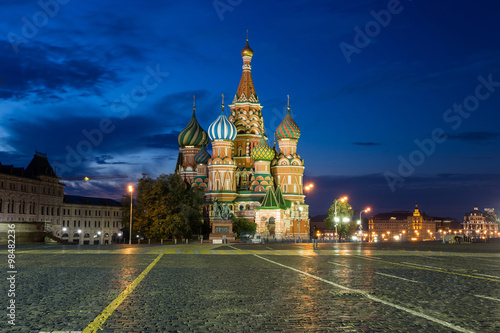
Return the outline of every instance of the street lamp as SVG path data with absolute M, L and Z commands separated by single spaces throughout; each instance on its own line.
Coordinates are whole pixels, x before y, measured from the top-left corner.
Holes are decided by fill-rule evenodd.
M 303 206 L 302 208 L 298 202 L 299 208 L 298 206 L 299 214 L 299 243 L 301 243 L 301 213 L 303 209 Z
M 372 208 L 368 207 L 364 210 L 360 211 L 360 218 L 358 222 L 359 226 L 359 231 L 361 238 L 361 242 L 362 240 L 362 218 L 361 216 L 364 211 L 365 213 L 371 211 L 371 209 Z
M 130 193 L 130 201 L 131 199 L 130 208 L 130 231 L 129 240 L 129 244 L 132 244 L 132 216 L 133 198 L 133 186 L 129 184 L 128 189 Z
M 335 199 L 334 202 L 334 208 L 335 206 L 334 215 L 335 229 L 336 237 L 336 241 L 338 244 L 338 235 L 337 228 L 339 221 L 340 223 L 340 218 L 337 217 L 337 202 L 340 200 L 342 203 L 348 199 L 348 198 L 349 197 L 345 196 L 339 199 Z

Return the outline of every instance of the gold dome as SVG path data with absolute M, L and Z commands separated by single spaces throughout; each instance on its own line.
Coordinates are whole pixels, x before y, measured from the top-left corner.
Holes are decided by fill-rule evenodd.
M 248 43 L 248 38 L 247 41 L 246 46 L 242 49 L 241 53 L 242 57 L 244 56 L 248 56 L 252 57 L 253 55 L 253 51 L 250 47 Z

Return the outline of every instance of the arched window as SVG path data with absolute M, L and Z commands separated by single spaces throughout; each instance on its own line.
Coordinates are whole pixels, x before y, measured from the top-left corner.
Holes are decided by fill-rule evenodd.
M 67 233 L 64 233 L 62 236 L 62 238 L 66 238 L 69 237 Z
M 84 238 L 90 238 L 90 234 L 89 233 L 85 233 L 84 236 Z
M 275 224 L 275 217 L 270 217 L 269 220 L 269 224 Z

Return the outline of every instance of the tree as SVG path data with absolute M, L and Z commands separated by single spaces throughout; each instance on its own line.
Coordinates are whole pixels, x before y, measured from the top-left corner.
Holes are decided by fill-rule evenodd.
M 354 233 L 356 229 L 356 221 L 353 220 L 353 215 L 354 213 L 351 206 L 347 201 L 348 200 L 343 201 L 340 199 L 335 199 L 328 211 L 328 217 L 324 220 L 326 229 L 331 230 L 335 230 L 335 224 L 337 224 L 337 231 L 340 236 L 346 237 L 346 236 Z M 339 218 L 339 222 L 335 222 L 334 217 L 336 216 Z M 349 218 L 349 222 L 343 222 L 344 218 Z M 336 204 L 336 209 L 337 213 L 335 216 L 335 202 Z
M 138 180 L 137 191 L 133 215 L 133 225 L 134 233 L 137 232 L 151 239 L 163 239 L 171 237 L 176 239 L 180 237 L 189 238 L 193 232 L 200 230 L 203 222 L 202 217 L 203 194 L 198 188 L 190 189 L 188 185 L 181 180 L 180 176 L 173 174 L 165 175 L 164 173 L 154 180 L 144 173 L 142 178 Z M 125 215 L 129 218 L 129 213 L 124 212 Z M 128 225 L 128 221 L 124 218 L 124 222 Z M 123 202 L 127 201 L 125 197 Z
M 244 218 L 233 217 L 232 219 L 233 223 L 233 232 L 236 233 L 238 238 L 239 238 L 242 232 L 255 232 L 257 227 L 257 223 L 251 222 Z

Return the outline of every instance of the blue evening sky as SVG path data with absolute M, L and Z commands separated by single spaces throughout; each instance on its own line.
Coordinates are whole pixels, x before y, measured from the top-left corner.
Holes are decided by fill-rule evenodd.
M 129 183 L 147 173 L 151 176 L 173 172 L 178 152 L 177 135 L 189 121 L 192 111 L 192 94 L 196 95 L 197 117 L 205 131 L 220 112 L 220 94 L 226 94 L 226 105 L 232 100 L 240 79 L 242 62 L 240 51 L 244 47 L 247 29 L 254 54 L 252 65 L 253 81 L 262 106 L 267 133 L 273 133 L 285 114 L 286 94 L 290 96 L 293 117 L 301 129 L 298 151 L 305 160 L 305 180 L 316 185 L 307 198 L 312 215 L 324 214 L 335 197 L 346 194 L 354 208 L 372 206 L 374 212 L 412 209 L 416 200 L 422 210 L 432 215 L 460 217 L 474 206 L 500 208 L 499 141 L 500 69 L 500 4 L 494 1 L 396 0 L 323 1 L 201 0 L 170 1 L 19 0 L 2 3 L 0 21 L 0 162 L 26 168 L 35 150 L 46 153 L 60 176 L 128 175 L 129 179 L 113 179 L 85 182 L 67 181 L 66 194 L 121 197 Z

